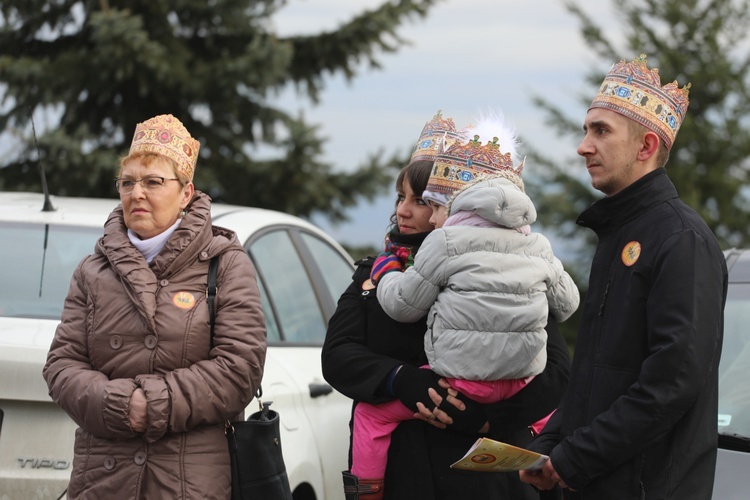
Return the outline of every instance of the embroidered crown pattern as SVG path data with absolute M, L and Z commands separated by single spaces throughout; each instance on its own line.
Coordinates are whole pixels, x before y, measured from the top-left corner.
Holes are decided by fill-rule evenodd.
M 173 160 L 177 163 L 179 170 L 192 180 L 201 143 L 191 137 L 189 133 L 180 120 L 171 115 L 159 115 L 144 122 L 137 124 L 129 152 L 131 154 L 142 152 L 160 154 Z
M 636 121 L 657 133 L 669 149 L 672 145 L 688 108 L 690 83 L 682 87 L 675 81 L 662 86 L 658 68 L 648 69 L 647 64 L 647 56 L 642 54 L 631 62 L 627 62 L 623 59 L 611 67 L 590 107 L 593 108 L 603 108 L 612 110 Z
M 518 184 L 523 168 L 523 162 L 514 167 L 511 152 L 503 153 L 497 136 L 483 145 L 476 134 L 472 139 L 465 143 L 457 143 L 448 148 L 445 152 L 437 155 L 427 189 L 450 195 L 469 183 L 479 178 L 494 175 L 503 174 Z
M 410 162 L 421 160 L 434 160 L 439 151 L 446 149 L 456 142 L 462 140 L 462 135 L 457 131 L 456 126 L 452 118 L 443 118 L 441 110 L 438 110 L 431 120 L 426 123 L 421 133 L 410 159 Z

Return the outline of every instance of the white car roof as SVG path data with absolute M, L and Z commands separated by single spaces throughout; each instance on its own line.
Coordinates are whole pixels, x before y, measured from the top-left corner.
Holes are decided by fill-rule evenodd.
M 43 212 L 44 197 L 41 193 L 18 192 L 0 192 L 0 221 L 65 224 L 89 227 L 103 227 L 108 215 L 119 203 L 119 199 L 101 199 L 60 197 L 52 196 L 51 201 L 55 210 L 50 212 Z
M 119 199 L 94 198 L 51 196 L 51 203 L 55 210 L 50 212 L 43 212 L 44 198 L 42 193 L 22 192 L 0 192 L 0 220 L 4 221 L 49 224 L 71 225 L 98 228 L 102 228 L 109 214 L 119 203 Z M 294 226 L 305 229 L 317 235 L 342 250 L 340 245 L 318 227 L 298 217 L 273 210 L 225 204 L 212 203 L 212 221 L 215 225 L 227 228 L 236 232 L 240 241 L 244 242 L 251 235 L 260 229 L 279 225 Z

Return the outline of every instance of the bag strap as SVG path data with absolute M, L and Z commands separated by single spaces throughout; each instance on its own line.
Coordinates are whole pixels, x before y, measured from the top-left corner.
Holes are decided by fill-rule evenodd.
M 218 289 L 217 284 L 218 268 L 219 258 L 218 255 L 211 259 L 209 263 L 208 282 L 206 291 L 207 303 L 209 312 L 210 330 L 210 347 L 213 348 L 214 331 L 215 321 L 214 299 Z M 262 386 L 259 386 L 255 395 L 259 402 L 260 409 L 264 417 L 266 417 L 268 412 L 268 408 L 272 402 L 263 403 L 261 400 L 262 394 Z
M 218 256 L 214 256 L 209 262 L 208 283 L 206 293 L 208 307 L 210 320 L 210 347 L 213 348 L 214 330 L 215 321 L 214 300 L 217 290 L 218 260 Z

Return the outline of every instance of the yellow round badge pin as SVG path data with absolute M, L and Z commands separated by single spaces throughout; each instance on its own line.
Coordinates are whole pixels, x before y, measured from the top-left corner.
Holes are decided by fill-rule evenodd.
M 627 243 L 623 249 L 621 256 L 623 264 L 629 267 L 636 263 L 640 256 L 641 252 L 641 246 L 639 242 L 635 241 L 630 241 L 632 242 Z
M 192 308 L 195 304 L 195 297 L 189 292 L 179 292 L 174 295 L 173 299 L 173 303 L 178 307 L 182 309 L 188 309 Z

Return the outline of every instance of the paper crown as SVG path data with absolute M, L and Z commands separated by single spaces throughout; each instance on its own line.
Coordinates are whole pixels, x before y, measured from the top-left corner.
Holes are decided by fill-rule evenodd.
M 679 88 L 677 80 L 662 86 L 657 68 L 647 69 L 647 55 L 642 54 L 629 63 L 623 59 L 618 63 L 613 65 L 603 82 L 589 109 L 594 108 L 604 108 L 614 111 L 634 120 L 652 130 L 664 141 L 667 149 L 671 148 L 689 105 L 688 95 L 691 84 Z
M 137 124 L 128 155 L 139 153 L 150 153 L 159 154 L 169 158 L 176 162 L 179 171 L 192 180 L 201 143 L 191 137 L 184 125 L 175 116 L 168 115 L 159 115 Z
M 456 129 L 455 123 L 452 118 L 443 118 L 441 110 L 438 110 L 432 119 L 425 124 L 410 159 L 410 163 L 419 160 L 434 160 L 438 152 L 456 142 L 464 138 Z
M 506 125 L 500 114 L 480 118 L 476 126 L 471 126 L 464 130 L 464 140 L 453 144 L 436 155 L 433 168 L 423 196 L 441 204 L 447 204 L 444 200 L 450 200 L 453 194 L 469 183 L 483 177 L 500 175 L 512 181 L 523 191 L 523 183 L 520 177 L 523 169 L 523 160 L 515 166 L 517 140 L 515 131 Z M 466 137 L 472 137 L 467 142 Z

